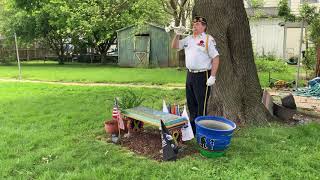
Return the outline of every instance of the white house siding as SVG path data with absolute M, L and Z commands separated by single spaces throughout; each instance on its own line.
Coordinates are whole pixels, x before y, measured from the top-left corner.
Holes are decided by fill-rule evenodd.
M 288 0 L 288 4 L 293 14 L 298 15 L 299 13 L 299 9 L 303 1 L 310 3 L 309 4 L 317 7 L 320 8 L 320 0 Z M 281 0 L 264 0 L 264 6 L 262 7 L 268 7 L 266 8 L 273 7 L 278 7 L 279 1 Z M 244 2 L 245 8 L 249 8 L 249 4 L 248 6 L 247 0 L 244 0 Z
M 264 0 L 263 4 L 264 6 L 262 7 L 277 7 L 279 2 L 279 0 Z M 249 8 L 249 5 L 247 0 L 244 0 L 244 2 L 245 8 Z
M 278 6 L 279 0 L 264 0 L 264 7 L 277 7 Z
M 261 19 L 257 21 L 255 20 L 250 21 L 250 27 L 254 52 L 259 55 L 274 55 L 278 57 L 282 57 L 283 55 L 283 46 L 284 28 L 277 25 L 282 21 L 279 19 Z
M 288 28 L 287 31 L 286 49 L 287 50 L 283 51 L 284 31 L 284 27 L 279 26 L 279 23 L 284 21 L 282 19 L 272 18 L 262 18 L 258 20 L 251 20 L 250 23 L 251 34 L 252 36 L 253 48 L 256 54 L 261 55 L 265 54 L 266 55 L 271 54 L 276 56 L 280 58 L 284 57 L 289 58 L 293 56 L 298 56 L 299 54 L 300 32 L 300 28 Z M 288 0 L 289 5 L 293 13 L 297 15 L 299 12 L 299 8 L 301 4 L 301 0 Z M 264 7 L 270 8 L 274 8 L 278 6 L 279 0 L 264 0 Z M 308 0 L 309 3 L 318 7 L 320 7 L 320 0 Z M 302 50 L 306 49 L 305 48 L 305 44 L 302 45 Z M 249 7 L 248 6 L 245 0 L 245 8 Z
M 285 52 L 283 51 L 284 31 L 284 27 L 278 24 L 283 21 L 280 19 L 261 19 L 257 21 L 250 21 L 250 27 L 252 39 L 253 48 L 254 52 L 258 55 L 274 55 L 279 58 L 283 58 L 284 57 L 288 58 L 299 55 L 299 48 L 301 28 L 287 28 L 287 33 L 286 48 Z M 305 50 L 305 45 L 303 42 L 302 46 L 302 50 Z M 302 34 L 305 35 L 305 33 Z
M 299 13 L 299 9 L 301 2 L 301 0 L 290 0 L 289 3 L 290 3 L 289 6 L 290 7 L 293 14 L 298 15 Z

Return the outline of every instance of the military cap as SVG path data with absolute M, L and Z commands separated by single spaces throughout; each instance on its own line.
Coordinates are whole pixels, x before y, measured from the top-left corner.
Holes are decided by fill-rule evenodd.
M 200 16 L 195 16 L 193 20 L 193 23 L 200 22 L 204 24 L 207 24 L 207 21 L 204 17 Z

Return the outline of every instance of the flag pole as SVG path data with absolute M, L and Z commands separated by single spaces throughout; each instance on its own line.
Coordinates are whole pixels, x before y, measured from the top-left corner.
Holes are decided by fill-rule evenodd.
M 118 125 L 118 140 L 121 140 L 121 133 L 120 124 L 120 120 L 121 116 L 120 118 L 121 114 L 119 108 L 118 109 L 118 115 L 119 113 L 117 121 Z
M 18 48 L 17 39 L 16 33 L 14 33 L 15 42 L 16 54 L 18 64 L 19 74 L 19 80 L 21 80 L 22 79 L 21 74 L 21 68 L 20 63 L 19 52 Z

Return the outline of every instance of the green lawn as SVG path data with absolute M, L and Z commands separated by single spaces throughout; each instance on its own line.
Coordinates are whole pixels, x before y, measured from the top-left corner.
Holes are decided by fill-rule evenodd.
M 59 65 L 50 63 L 48 64 L 38 63 L 40 64 L 22 64 L 22 73 L 23 79 L 36 80 L 54 81 L 73 82 L 98 82 L 121 83 L 134 83 L 155 84 L 159 84 L 176 83 L 183 84 L 185 81 L 185 71 L 179 71 L 174 68 L 156 68 L 152 69 L 136 68 L 121 68 L 114 66 L 91 65 L 89 64 L 73 64 Z M 18 78 L 18 73 L 17 66 L 10 65 L 12 66 L 0 66 L 0 78 Z
M 132 68 L 123 68 L 97 65 L 79 64 L 67 64 L 62 66 L 49 62 L 44 63 L 40 61 L 36 63 L 22 63 L 22 75 L 23 79 L 34 80 L 54 81 L 73 82 L 98 82 L 121 83 L 132 83 L 155 84 L 174 84 L 183 86 L 185 81 L 186 73 L 184 70 L 178 70 L 175 68 L 156 68 L 152 69 Z M 6 66 L 1 65 L 0 68 L 0 78 L 18 78 L 18 71 L 17 66 L 14 65 Z M 289 71 L 285 73 L 272 73 L 270 77 L 290 81 L 295 80 L 296 76 L 295 75 L 296 70 L 295 66 L 289 66 Z M 259 75 L 261 85 L 265 88 L 268 84 L 268 73 L 261 72 Z
M 111 118 L 112 100 L 114 96 L 119 96 L 129 89 L 117 87 L 86 87 L 23 83 L 8 83 L 0 82 L 0 179 L 213 179 L 319 179 L 320 159 L 320 124 L 314 124 L 292 127 L 286 127 L 275 124 L 271 127 L 259 128 L 243 128 L 235 134 L 226 157 L 215 159 L 206 159 L 197 154 L 181 159 L 176 162 L 160 163 L 134 154 L 113 144 L 109 144 L 100 140 L 96 137 L 106 136 L 103 127 L 104 119 Z M 169 91 L 154 89 L 144 89 L 132 88 L 136 92 L 143 92 L 145 97 L 149 98 L 144 105 L 160 109 L 162 97 L 172 101 L 184 101 L 184 90 Z

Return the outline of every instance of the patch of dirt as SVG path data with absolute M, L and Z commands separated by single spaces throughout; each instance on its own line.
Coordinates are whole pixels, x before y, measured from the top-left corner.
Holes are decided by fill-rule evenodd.
M 312 111 L 320 115 L 320 100 L 313 97 L 306 97 L 293 95 L 296 104 L 298 108 L 301 108 L 307 110 Z M 280 103 L 280 97 L 287 95 L 290 93 L 293 93 L 293 91 L 276 91 L 272 89 L 273 90 L 268 91 L 272 97 L 273 97 L 275 101 L 279 101 Z
M 127 148 L 131 151 L 139 155 L 147 157 L 158 161 L 162 161 L 162 149 L 161 138 L 159 130 L 153 129 L 146 129 L 142 132 L 138 132 L 132 133 L 131 132 L 130 137 L 123 137 L 123 135 L 119 144 L 120 145 Z M 182 148 L 179 151 L 177 159 L 180 159 L 187 156 L 197 153 L 196 144 L 195 144 L 191 142 L 187 142 L 189 143 L 185 143 L 178 145 Z
M 297 108 L 297 112 L 290 121 L 286 122 L 290 125 L 299 125 L 308 123 L 312 122 L 316 122 L 320 123 L 320 100 L 313 97 L 305 97 L 293 95 Z M 277 90 L 271 89 L 273 90 L 268 91 L 271 95 L 273 98 L 274 102 L 278 103 L 276 104 L 281 104 L 281 97 L 283 97 L 294 91 L 290 90 Z
M 28 80 L 6 79 L 1 79 L 0 77 L 0 82 L 20 82 L 37 83 L 54 84 L 70 86 L 108 86 L 123 87 L 127 87 L 146 88 L 165 89 L 173 90 L 176 89 L 183 89 L 186 87 L 182 84 L 172 84 L 174 83 L 161 85 L 160 84 L 152 85 L 153 84 L 148 85 L 140 83 L 98 83 L 78 82 L 59 82 L 55 81 L 35 80 Z

